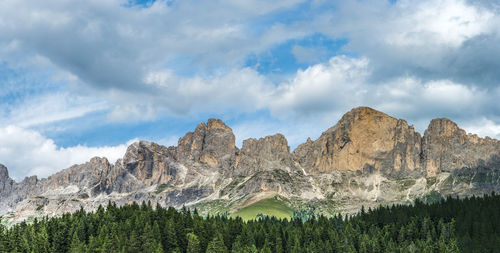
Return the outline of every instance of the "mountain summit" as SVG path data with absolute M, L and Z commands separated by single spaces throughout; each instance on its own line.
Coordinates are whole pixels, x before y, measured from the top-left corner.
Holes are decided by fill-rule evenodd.
M 29 177 L 18 183 L 9 178 L 7 169 L 0 164 L 0 215 L 15 221 L 43 215 L 56 215 L 77 210 L 81 207 L 87 210 L 93 210 L 112 201 L 120 205 L 136 201 L 150 201 L 161 205 L 178 207 L 185 206 L 196 207 L 203 213 L 234 212 L 267 198 L 272 198 L 293 209 L 299 209 L 313 205 L 317 212 L 328 214 L 339 212 L 346 213 L 357 212 L 361 206 L 372 207 L 380 204 L 407 203 L 416 198 L 433 198 L 439 195 L 466 196 L 500 190 L 500 141 L 467 133 L 450 120 L 441 118 L 432 120 L 422 136 L 404 120 L 395 118 L 368 107 L 357 107 L 345 114 L 336 125 L 327 130 L 316 140 L 309 139 L 291 152 L 285 136 L 278 134 L 258 139 L 244 139 L 241 149 L 235 146 L 235 137 L 231 129 L 219 119 L 209 119 L 207 123 L 200 123 L 193 132 L 189 132 L 179 140 L 177 146 L 167 147 L 144 141 L 136 142 L 129 146 L 123 158 L 111 165 L 106 158 L 94 158 L 85 164 L 75 165 L 46 178 Z
M 396 119 L 386 114 L 367 107 L 358 107 L 345 114 L 337 124 L 323 133 L 318 139 L 301 145 L 293 152 L 305 169 L 313 173 L 319 173 L 335 171 L 377 171 L 386 174 L 402 174 L 406 175 L 410 172 L 418 171 L 420 167 L 421 139 L 420 134 L 416 133 L 413 127 L 408 125 L 406 121 Z

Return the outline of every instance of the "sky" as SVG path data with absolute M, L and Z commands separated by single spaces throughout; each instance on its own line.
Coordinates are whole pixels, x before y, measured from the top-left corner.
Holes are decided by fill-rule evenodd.
M 422 134 L 432 118 L 448 117 L 465 130 L 485 137 L 500 138 L 500 7 L 498 1 L 432 0 L 329 0 L 220 0 L 212 1 L 182 0 L 135 1 L 131 0 L 1 0 L 0 5 L 0 163 L 8 167 L 10 176 L 18 181 L 31 174 L 46 177 L 73 164 L 83 163 L 94 156 L 105 156 L 112 162 L 122 157 L 128 145 L 138 140 L 152 141 L 165 145 L 176 145 L 178 138 L 209 118 L 220 118 L 233 129 L 238 147 L 246 139 L 281 133 L 285 135 L 292 149 L 310 137 L 314 139 L 337 122 L 344 113 L 357 106 L 368 106 L 406 120 Z

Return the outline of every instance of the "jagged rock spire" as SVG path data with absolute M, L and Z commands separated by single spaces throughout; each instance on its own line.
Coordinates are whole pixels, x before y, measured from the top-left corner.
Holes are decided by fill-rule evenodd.
M 189 132 L 183 137 L 179 139 L 177 151 L 179 160 L 184 161 L 193 161 L 193 162 L 205 164 L 212 168 L 220 167 L 221 168 L 227 169 L 232 165 L 237 149 L 235 145 L 235 137 L 231 129 L 219 119 L 209 119 L 207 123 L 200 123 L 196 128 L 194 132 Z

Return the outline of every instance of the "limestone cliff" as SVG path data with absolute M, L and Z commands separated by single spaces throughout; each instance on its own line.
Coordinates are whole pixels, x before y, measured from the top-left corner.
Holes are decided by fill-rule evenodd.
M 177 151 L 179 160 L 184 161 L 205 164 L 212 168 L 216 168 L 218 167 L 226 169 L 231 168 L 237 149 L 235 145 L 235 137 L 231 129 L 224 124 L 220 119 L 209 119 L 207 123 L 200 123 L 196 128 L 194 132 L 189 132 L 178 141 L 178 146 Z
M 127 171 L 137 179 L 148 186 L 155 184 L 166 184 L 175 179 L 176 173 L 176 169 L 168 165 L 173 162 L 174 155 L 166 147 L 153 143 L 143 141 L 139 141 L 129 146 L 123 158 L 122 163 L 126 171 Z
M 0 165 L 0 216 L 19 221 L 29 217 L 60 214 L 75 211 L 82 207 L 89 211 L 95 210 L 97 206 L 112 201 L 120 205 L 136 201 L 149 201 L 165 206 L 195 206 L 201 208 L 215 206 L 227 211 L 260 198 L 278 195 L 296 203 L 335 203 L 336 212 L 355 213 L 361 205 L 374 207 L 379 204 L 403 203 L 432 194 L 467 196 L 500 191 L 500 141 L 468 134 L 449 119 L 433 119 L 422 137 L 405 121 L 367 107 L 357 107 L 345 114 L 334 126 L 327 130 L 316 140 L 309 139 L 291 152 L 285 137 L 279 134 L 257 139 L 251 138 L 244 141 L 240 150 L 235 145 L 235 137 L 231 129 L 219 119 L 210 119 L 205 123 L 198 124 L 194 131 L 179 139 L 177 147 L 166 147 L 150 142 L 142 141 L 131 144 L 122 158 L 111 165 L 107 159 L 95 157 L 86 163 L 72 166 L 47 178 L 39 179 L 35 176 L 31 176 L 18 183 L 11 179 L 5 166 Z
M 4 165 L 0 164 L 0 193 L 7 194 L 5 193 L 10 193 L 11 189 L 12 190 L 14 183 L 14 182 L 9 176 L 7 168 Z
M 500 168 L 499 164 L 500 158 L 500 141 L 492 139 L 488 137 L 484 138 L 480 138 L 476 135 L 472 134 L 468 134 L 457 126 L 457 124 L 446 118 L 439 118 L 431 121 L 424 135 L 422 146 L 423 146 L 423 165 L 426 170 L 427 176 L 432 177 L 438 173 L 444 171 L 450 171 L 464 168 L 491 167 Z
M 268 136 L 264 138 L 256 139 L 251 138 L 243 141 L 242 148 L 236 158 L 234 176 L 246 176 L 251 175 L 259 171 L 262 171 L 276 169 L 284 169 L 288 171 L 296 169 L 290 153 L 290 148 L 285 137 L 281 134 L 277 134 L 272 136 Z
M 420 167 L 421 139 L 420 134 L 416 133 L 413 127 L 408 125 L 406 121 L 396 119 L 386 114 L 367 107 L 358 107 L 345 114 L 337 124 L 323 133 L 316 141 L 309 140 L 296 148 L 293 153 L 294 157 L 305 170 L 310 173 L 322 173 L 340 170 L 373 172 L 378 171 L 393 175 L 410 172 L 418 172 Z

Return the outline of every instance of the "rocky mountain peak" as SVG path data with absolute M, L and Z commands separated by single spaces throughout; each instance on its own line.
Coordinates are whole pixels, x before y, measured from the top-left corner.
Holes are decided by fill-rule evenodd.
M 348 112 L 344 114 L 342 118 L 339 122 L 341 122 L 346 119 L 350 119 L 351 118 L 359 120 L 364 120 L 375 117 L 382 118 L 389 118 L 394 119 L 394 118 L 382 112 L 369 107 L 364 106 L 360 106 L 352 109 Z
M 173 174 L 168 164 L 176 159 L 175 148 L 168 148 L 153 142 L 140 141 L 134 143 L 129 146 L 121 162 L 116 165 L 116 170 L 124 169 L 124 173 L 128 173 L 145 185 L 150 185 L 159 183 L 161 184 L 165 184 L 171 181 L 173 177 Z
M 303 168 L 312 172 L 325 172 L 337 170 L 362 171 L 381 171 L 385 173 L 399 173 L 404 170 L 413 170 L 418 167 L 420 148 L 420 135 L 403 120 L 396 119 L 386 114 L 368 107 L 358 107 L 345 114 L 334 127 L 327 130 L 316 140 L 312 142 L 307 142 L 300 146 L 294 151 L 294 155 Z
M 431 177 L 442 171 L 450 171 L 463 168 L 476 168 L 480 166 L 498 166 L 500 151 L 500 141 L 489 138 L 480 138 L 476 135 L 468 134 L 454 122 L 445 118 L 438 118 L 432 120 L 424 134 L 423 141 L 423 164 L 426 170 L 426 174 Z
M 107 166 L 111 165 L 110 164 L 107 158 L 105 157 L 96 157 L 98 156 L 91 158 L 89 162 L 89 163 L 94 164 L 105 164 Z
M 431 120 L 431 121 L 425 133 L 427 135 L 437 136 L 444 137 L 449 137 L 457 135 L 464 135 L 466 134 L 464 130 L 460 129 L 456 123 L 446 118 L 438 118 Z
M 153 149 L 158 149 L 158 145 L 154 143 L 140 140 L 142 141 L 135 142 L 128 146 L 123 158 L 122 162 L 125 164 L 132 162 L 135 162 L 139 160 L 144 160 L 145 158 L 145 154 L 152 152 Z
M 254 153 L 258 155 L 263 155 L 265 156 L 273 154 L 285 152 L 285 153 L 289 153 L 290 151 L 287 140 L 284 135 L 280 134 L 276 134 L 271 136 L 267 136 L 263 138 L 256 139 L 254 138 L 247 139 L 243 141 L 241 152 L 249 154 Z
M 235 137 L 231 129 L 219 119 L 209 119 L 207 123 L 200 123 L 196 128 L 194 132 L 189 132 L 183 137 L 179 139 L 177 151 L 179 160 L 186 161 L 190 161 L 195 163 L 199 163 L 207 165 L 212 168 L 220 167 L 223 168 L 229 168 L 233 162 L 237 149 L 235 145 Z
M 0 181 L 4 181 L 6 179 L 10 178 L 8 173 L 8 169 L 2 164 L 0 164 Z
M 336 125 L 329 129 L 331 131 L 335 130 L 335 127 L 346 127 L 350 128 L 358 124 L 363 124 L 370 123 L 372 124 L 386 121 L 390 121 L 392 122 L 396 120 L 396 119 L 384 113 L 369 107 L 356 107 L 343 115 Z
M 2 193 L 5 193 L 11 190 L 13 185 L 14 181 L 9 177 L 8 170 L 4 165 L 0 164 L 0 195 L 1 197 Z
M 209 118 L 206 124 L 206 128 L 209 130 L 219 129 L 225 132 L 231 132 L 232 134 L 232 129 L 227 126 L 222 120 L 213 118 Z M 200 123 L 203 124 L 205 123 Z
M 247 176 L 259 171 L 263 171 L 280 168 L 294 168 L 292 157 L 290 153 L 290 148 L 286 139 L 282 134 L 276 134 L 257 139 L 251 138 L 243 141 L 242 148 L 236 158 L 235 170 L 235 174 Z
M 11 179 L 5 166 L 0 165 L 0 215 L 13 211 L 24 217 L 79 210 L 80 205 L 91 211 L 110 200 L 123 204 L 133 201 L 151 200 L 164 205 L 172 205 L 177 207 L 202 204 L 206 201 L 228 200 L 228 205 L 236 206 L 252 200 L 276 195 L 300 201 L 318 201 L 328 199 L 350 205 L 355 209 L 343 209 L 354 213 L 362 202 L 374 206 L 378 203 L 392 203 L 410 200 L 434 191 L 462 196 L 499 190 L 500 166 L 500 141 L 467 133 L 450 120 L 443 118 L 432 120 L 423 137 L 404 120 L 395 118 L 368 107 L 357 107 L 348 112 L 333 126 L 324 132 L 315 140 L 308 139 L 291 153 L 287 140 L 282 134 L 244 140 L 240 151 L 235 145 L 235 137 L 231 129 L 219 119 L 210 119 L 206 122 L 198 124 L 195 129 L 179 139 L 177 147 L 166 147 L 152 142 L 142 141 L 131 144 L 122 158 L 113 165 L 105 158 L 94 157 L 87 163 L 72 166 L 47 178 L 39 179 L 35 176 L 25 178 L 22 182 L 16 183 Z

